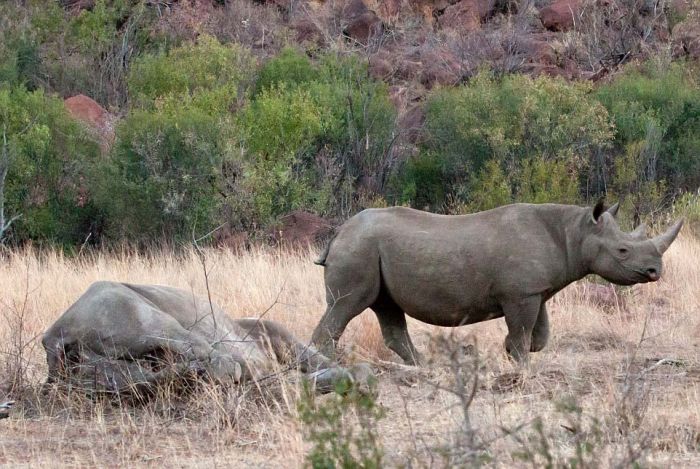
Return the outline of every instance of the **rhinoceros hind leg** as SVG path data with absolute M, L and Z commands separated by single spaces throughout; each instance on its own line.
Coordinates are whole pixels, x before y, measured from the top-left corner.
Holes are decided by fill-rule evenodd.
M 323 354 L 330 358 L 335 358 L 335 346 L 350 321 L 375 302 L 380 292 L 381 282 L 378 253 L 369 252 L 361 246 L 352 249 L 343 255 L 336 253 L 332 262 L 328 263 L 325 272 L 326 299 L 327 307 L 326 311 L 313 333 L 312 342 Z
M 505 340 L 505 345 L 506 349 L 512 358 L 521 363 L 528 362 L 528 354 L 531 348 L 533 330 L 536 324 L 542 302 L 540 296 L 532 296 L 519 301 L 507 302 L 502 305 L 506 322 L 508 329 L 508 334 Z
M 401 308 L 392 300 L 386 295 L 380 295 L 380 298 L 371 307 L 375 313 L 379 322 L 383 338 L 386 346 L 402 358 L 407 365 L 418 365 L 420 360 L 419 355 L 411 340 L 410 336 L 408 332 L 405 314 Z
M 549 323 L 545 303 L 542 302 L 538 316 L 533 329 L 532 338 L 530 349 L 531 352 L 538 352 L 544 349 L 548 341 L 549 335 Z
M 350 298 L 342 298 L 334 303 L 330 303 L 325 313 L 313 333 L 311 342 L 317 347 L 322 354 L 332 359 L 335 357 L 335 349 L 336 345 L 349 322 L 367 308 L 371 303 L 373 299 L 368 299 L 364 296 L 356 299 Z

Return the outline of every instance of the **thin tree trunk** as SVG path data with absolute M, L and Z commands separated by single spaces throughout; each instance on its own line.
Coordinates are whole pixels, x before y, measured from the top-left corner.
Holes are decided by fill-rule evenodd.
M 4 238 L 4 233 L 6 229 L 4 206 L 4 192 L 6 176 L 8 171 L 9 163 L 9 155 L 6 132 L 6 126 L 3 126 L 3 130 L 2 153 L 0 157 L 0 243 L 2 243 Z
M 6 221 L 5 214 L 5 192 L 4 194 L 6 177 L 9 169 L 9 148 L 7 140 L 6 125 L 3 126 L 2 141 L 2 152 L 0 155 L 0 244 L 4 243 L 5 232 L 7 231 L 15 220 L 19 218 L 19 214 Z

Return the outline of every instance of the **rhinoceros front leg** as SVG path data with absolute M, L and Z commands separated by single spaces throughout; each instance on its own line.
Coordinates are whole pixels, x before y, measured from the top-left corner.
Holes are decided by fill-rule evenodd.
M 530 352 L 538 352 L 544 349 L 548 341 L 549 335 L 549 327 L 548 314 L 547 314 L 545 302 L 542 302 L 533 330 L 530 348 Z
M 540 296 L 533 296 L 517 301 L 505 302 L 502 306 L 508 330 L 508 334 L 505 340 L 505 347 L 509 354 L 517 361 L 521 363 L 528 361 L 528 354 L 531 349 L 533 332 L 543 302 Z

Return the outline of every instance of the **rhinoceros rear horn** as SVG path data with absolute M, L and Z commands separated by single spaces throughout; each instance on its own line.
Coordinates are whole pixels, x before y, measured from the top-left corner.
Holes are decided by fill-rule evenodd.
M 643 224 L 638 225 L 630 234 L 635 237 L 639 239 L 646 239 L 647 228 L 645 224 L 641 223 Z
M 680 219 L 664 233 L 652 239 L 653 243 L 659 252 L 659 253 L 663 254 L 670 246 L 677 236 L 683 224 L 683 219 Z

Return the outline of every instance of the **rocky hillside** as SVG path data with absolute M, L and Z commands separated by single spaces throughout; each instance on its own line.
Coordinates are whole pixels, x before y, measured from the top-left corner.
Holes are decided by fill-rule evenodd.
M 694 194 L 700 186 L 700 0 L 463 0 L 211 1 L 63 0 L 58 2 L 28 1 L 6 2 L 0 18 L 0 96 L 2 143 L 0 164 L 0 242 L 50 241 L 75 246 L 90 242 L 172 243 L 191 239 L 194 228 L 205 233 L 222 226 L 216 235 L 246 245 L 258 235 L 272 241 L 309 224 L 314 232 L 291 237 L 318 239 L 331 221 L 337 223 L 363 208 L 399 204 L 445 213 L 464 213 L 518 201 L 588 203 L 604 195 L 621 199 L 630 224 L 682 207 L 700 209 Z

